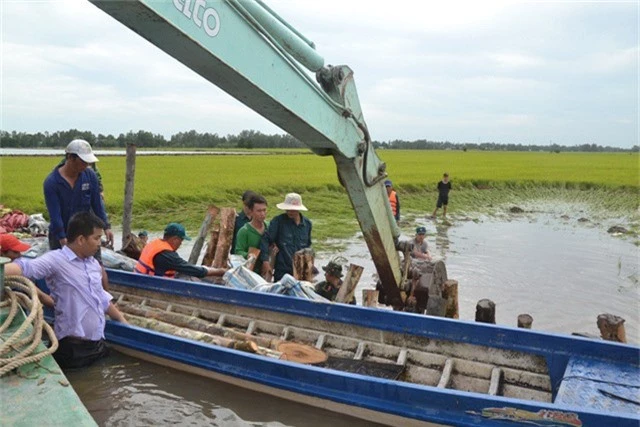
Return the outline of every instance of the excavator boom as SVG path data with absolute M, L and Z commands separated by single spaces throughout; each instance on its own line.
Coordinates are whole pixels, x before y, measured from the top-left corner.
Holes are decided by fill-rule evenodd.
M 298 139 L 318 155 L 332 155 L 336 163 L 339 177 L 348 194 L 379 275 L 388 304 L 401 307 L 402 301 L 399 286 L 401 279 L 400 264 L 396 244 L 399 234 L 382 181 L 386 176 L 385 165 L 375 153 L 361 109 L 351 69 L 346 66 L 325 66 L 323 58 L 317 53 L 313 44 L 259 0 L 89 0 L 96 6 L 171 56 Z

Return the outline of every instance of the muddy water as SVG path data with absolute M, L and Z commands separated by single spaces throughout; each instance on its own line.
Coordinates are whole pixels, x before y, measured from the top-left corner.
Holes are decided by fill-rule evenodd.
M 640 250 L 632 241 L 606 234 L 609 223 L 577 222 L 577 217 L 561 218 L 560 213 L 509 215 L 502 218 L 481 218 L 475 221 L 453 219 L 448 226 L 439 221 L 417 220 L 428 229 L 427 239 L 431 253 L 446 263 L 449 277 L 459 281 L 460 317 L 466 320 L 474 319 L 476 301 L 485 297 L 496 302 L 496 319 L 498 324 L 515 326 L 517 314 L 528 313 L 534 317 L 533 329 L 563 333 L 580 332 L 598 333 L 595 321 L 598 314 L 608 312 L 624 317 L 628 340 L 636 344 L 640 343 Z M 371 424 L 209 380 L 150 364 L 117 353 L 96 366 L 69 375 L 70 381 L 99 424 L 114 426 L 165 424 L 231 426 L 317 426 L 349 424 L 355 426 Z M 375 284 L 375 269 L 362 238 L 355 238 L 348 242 L 342 255 L 365 269 L 356 294 L 359 301 L 363 290 Z M 333 254 L 319 253 L 317 265 L 324 265 Z M 185 245 L 179 252 L 187 259 L 191 248 Z

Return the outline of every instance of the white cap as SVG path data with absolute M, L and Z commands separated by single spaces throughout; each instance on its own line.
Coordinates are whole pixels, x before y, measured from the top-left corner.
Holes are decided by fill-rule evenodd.
M 92 149 L 90 145 L 87 141 L 80 139 L 75 139 L 68 144 L 65 150 L 65 153 L 72 154 L 76 154 L 82 160 L 87 163 L 95 163 L 99 161 L 93 153 Z
M 285 210 L 298 210 L 307 211 L 308 209 L 302 204 L 302 200 L 300 195 L 296 193 L 290 193 L 286 195 L 284 202 L 276 205 L 278 209 Z

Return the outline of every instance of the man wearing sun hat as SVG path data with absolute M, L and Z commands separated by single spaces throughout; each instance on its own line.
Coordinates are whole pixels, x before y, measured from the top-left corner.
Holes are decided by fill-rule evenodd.
M 103 221 L 106 225 L 104 232 L 107 239 L 107 244 L 113 244 L 113 236 L 100 194 L 100 184 L 95 172 L 88 166 L 99 161 L 92 151 L 91 145 L 87 141 L 80 139 L 75 139 L 68 144 L 65 150 L 65 163 L 55 168 L 47 177 L 44 182 L 44 196 L 50 219 L 49 232 L 49 243 L 51 249 L 58 249 L 67 244 L 66 230 L 69 220 L 75 213 L 91 211 Z M 100 262 L 99 253 L 96 257 Z
M 189 263 L 180 257 L 178 253 L 176 252 L 184 240 L 192 240 L 187 234 L 184 225 L 177 223 L 169 223 L 165 229 L 164 234 L 162 239 L 156 239 L 148 243 L 143 250 L 135 267 L 135 272 L 148 275 L 174 278 L 177 273 L 200 278 L 207 276 L 222 276 L 226 270 L 222 268 L 214 268 L 203 266 L 197 266 Z
M 21 257 L 22 253 L 30 249 L 31 247 L 30 245 L 19 240 L 15 236 L 11 234 L 0 234 L 0 256 L 8 258 L 12 261 L 20 257 Z
M 321 296 L 331 301 L 335 301 L 338 293 L 343 283 L 342 278 L 343 274 L 341 265 L 334 261 L 331 261 L 321 268 L 325 271 L 325 280 L 320 282 L 315 285 L 315 292 Z M 349 304 L 356 304 L 355 296 L 354 295 Z
M 413 249 L 411 253 L 411 257 L 416 259 L 421 260 L 431 261 L 431 255 L 428 249 L 427 241 L 426 243 L 425 239 L 426 233 L 426 228 L 422 226 L 416 227 L 416 234 L 413 241 Z
M 274 281 L 278 281 L 286 274 L 293 274 L 293 255 L 299 250 L 311 247 L 312 222 L 300 212 L 309 210 L 302 203 L 301 196 L 296 193 L 288 193 L 285 198 L 284 202 L 276 205 L 277 208 L 286 211 L 271 220 L 267 231 L 262 235 L 260 259 L 262 263 L 262 277 L 268 277 L 272 271 L 268 260 L 270 247 L 275 247 L 277 251 L 275 263 Z

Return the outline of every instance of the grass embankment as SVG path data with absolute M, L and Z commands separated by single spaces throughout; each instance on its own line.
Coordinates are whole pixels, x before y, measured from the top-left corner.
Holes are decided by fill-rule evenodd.
M 450 213 L 455 214 L 491 213 L 505 204 L 539 200 L 557 200 L 581 203 L 611 216 L 628 216 L 630 227 L 638 227 L 639 154 L 621 153 L 559 153 L 428 151 L 382 151 L 378 153 L 387 164 L 389 173 L 400 196 L 403 216 L 409 219 L 432 212 L 437 196 L 435 186 L 444 171 L 448 171 L 454 185 L 450 200 Z M 252 189 L 265 195 L 271 204 L 269 218 L 279 212 L 275 207 L 288 191 L 300 192 L 314 224 L 314 239 L 318 243 L 329 238 L 349 237 L 359 228 L 345 192 L 337 181 L 335 165 L 331 157 L 297 154 L 271 154 L 267 156 L 140 156 L 137 160 L 133 227 L 160 230 L 170 221 L 182 221 L 193 234 L 197 231 L 208 205 L 240 207 L 240 194 L 246 189 Z M 42 192 L 42 183 L 58 159 L 37 157 L 6 157 L 0 159 L 2 172 L 1 203 L 28 212 L 46 212 Z M 114 224 L 121 222 L 124 189 L 125 157 L 103 157 L 98 165 L 105 187 L 107 208 Z M 410 219 L 401 224 L 409 233 L 414 224 Z

